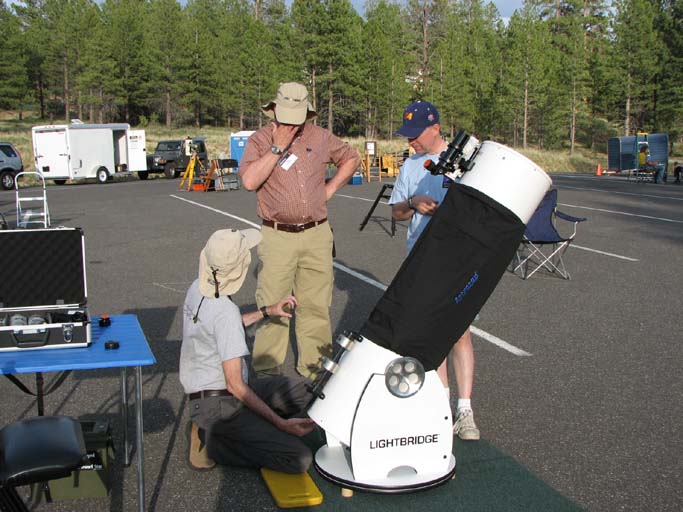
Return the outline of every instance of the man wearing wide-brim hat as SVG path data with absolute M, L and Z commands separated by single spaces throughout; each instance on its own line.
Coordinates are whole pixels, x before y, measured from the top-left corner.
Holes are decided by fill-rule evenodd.
M 332 254 L 333 238 L 328 220 L 327 202 L 349 179 L 359 166 L 360 158 L 356 151 L 329 131 L 308 122 L 316 116 L 305 85 L 297 83 L 284 83 L 279 86 L 275 99 L 262 107 L 262 112 L 273 121 L 250 136 L 239 169 L 244 188 L 256 191 L 258 215 L 263 221 L 263 241 L 257 250 L 261 263 L 256 294 L 257 305 L 268 304 L 293 291 L 298 301 L 295 326 L 298 351 L 297 372 L 311 379 L 318 369 L 319 359 L 331 353 L 331 329 L 329 315 L 333 282 Z M 252 364 L 259 374 L 280 374 L 285 361 L 289 340 L 289 320 L 285 318 L 261 326 L 256 333 Z M 336 174 L 326 181 L 328 163 L 336 166 Z
M 288 318 L 298 302 L 290 295 L 252 312 L 242 314 L 229 297 L 240 289 L 248 273 L 251 260 L 251 249 L 261 241 L 261 233 L 255 229 L 224 229 L 215 232 L 209 239 L 200 255 L 199 274 L 188 290 L 183 307 L 183 339 L 181 349 L 179 378 L 189 399 L 191 424 L 188 430 L 189 466 L 198 470 L 210 469 L 217 464 L 269 468 L 277 471 L 296 473 L 306 471 L 313 459 L 310 450 L 299 438 L 315 427 L 311 419 L 295 418 L 311 399 L 304 378 L 276 377 L 249 382 L 245 358 L 249 353 L 245 340 L 244 328 L 259 321 L 267 322 L 277 318 Z

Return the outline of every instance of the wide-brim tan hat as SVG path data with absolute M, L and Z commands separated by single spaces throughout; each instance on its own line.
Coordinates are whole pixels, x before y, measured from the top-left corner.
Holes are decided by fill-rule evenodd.
M 268 103 L 262 106 L 262 110 L 267 117 L 271 119 L 275 119 L 281 124 L 299 125 L 304 124 L 307 119 L 311 119 L 317 115 L 308 99 L 308 92 L 306 87 L 298 83 L 293 82 L 280 84 L 275 99 Z
M 199 270 L 199 290 L 204 297 L 213 298 L 224 295 L 231 295 L 240 289 L 247 275 L 251 259 L 251 249 L 261 241 L 262 235 L 258 229 L 237 230 L 233 229 L 225 229 L 214 232 L 210 237 L 200 255 Z

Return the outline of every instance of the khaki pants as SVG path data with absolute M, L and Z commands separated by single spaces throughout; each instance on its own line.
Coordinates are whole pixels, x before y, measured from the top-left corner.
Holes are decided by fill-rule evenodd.
M 333 236 L 328 222 L 299 233 L 287 233 L 264 226 L 262 230 L 263 240 L 258 246 L 260 265 L 256 295 L 256 302 L 259 307 L 273 304 L 293 292 L 298 302 L 295 320 L 295 329 L 298 352 L 297 371 L 305 377 L 312 378 L 319 367 L 319 357 L 331 355 L 331 329 L 329 315 L 333 282 L 332 254 Z M 261 324 L 256 334 L 253 352 L 253 367 L 257 372 L 272 371 L 285 363 L 289 340 L 289 319 L 271 318 Z

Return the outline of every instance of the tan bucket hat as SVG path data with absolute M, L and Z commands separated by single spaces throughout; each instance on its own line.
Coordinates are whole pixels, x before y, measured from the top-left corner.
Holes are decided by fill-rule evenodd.
M 302 125 L 307 119 L 311 119 L 317 115 L 308 99 L 308 93 L 307 89 L 304 85 L 293 82 L 280 84 L 276 96 L 274 100 L 262 106 L 262 110 L 267 117 L 271 119 L 276 119 L 279 123 L 294 125 Z
M 258 229 L 237 230 L 233 229 L 225 229 L 214 232 L 210 237 L 200 255 L 199 270 L 199 291 L 206 298 L 217 298 L 222 295 L 230 295 L 238 291 L 246 278 L 251 260 L 251 254 L 250 249 L 257 245 L 263 237 Z

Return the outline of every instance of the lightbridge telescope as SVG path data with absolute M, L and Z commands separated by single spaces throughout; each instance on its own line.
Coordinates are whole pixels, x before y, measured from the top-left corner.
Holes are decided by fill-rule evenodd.
M 453 433 L 449 401 L 435 370 L 472 322 L 498 283 L 521 241 L 526 225 L 551 184 L 550 178 L 538 165 L 514 150 L 492 141 L 481 142 L 460 131 L 437 161 L 425 163 L 425 170 L 454 179 L 443 201 L 384 294 L 358 332 L 346 332 L 338 337 L 335 356 L 322 362 L 324 370 L 313 385 L 314 398 L 307 414 L 326 432 L 326 444 L 315 454 L 315 466 L 322 476 L 344 487 L 384 493 L 412 492 L 437 485 L 450 479 L 455 471 L 456 461 L 452 453 Z

